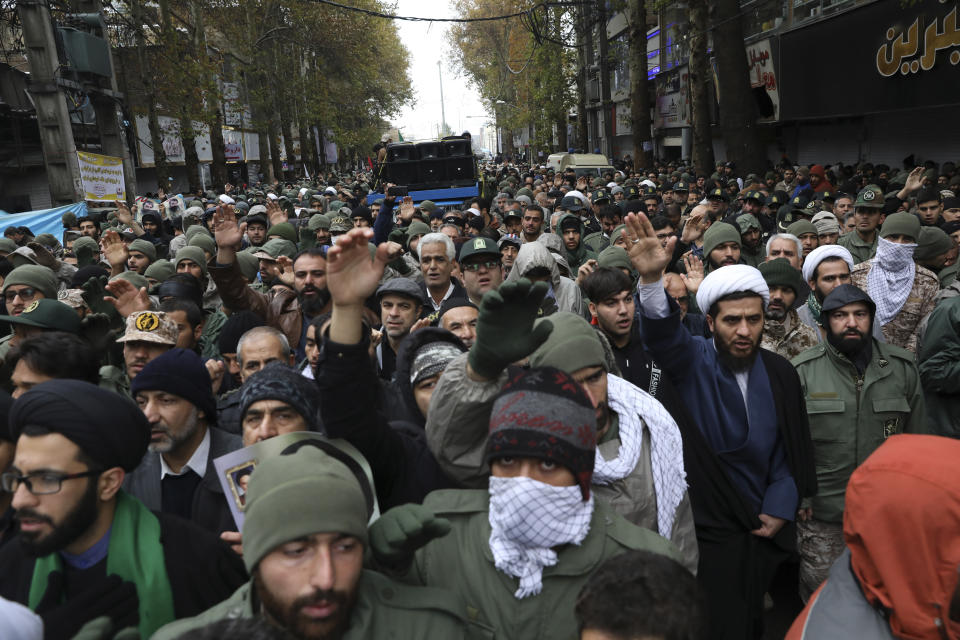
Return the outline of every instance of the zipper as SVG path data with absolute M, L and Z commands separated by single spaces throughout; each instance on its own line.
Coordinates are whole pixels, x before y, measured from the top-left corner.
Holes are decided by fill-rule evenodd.
M 859 375 L 856 381 L 857 403 L 856 402 L 858 416 L 859 416 L 860 404 L 860 398 L 864 383 L 863 375 Z

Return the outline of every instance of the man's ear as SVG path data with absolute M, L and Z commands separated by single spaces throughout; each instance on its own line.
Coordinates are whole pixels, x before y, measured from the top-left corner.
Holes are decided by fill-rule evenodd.
M 588 308 L 592 318 L 596 318 L 597 316 L 596 308 L 596 304 L 593 302 L 588 303 Z
M 114 498 L 122 486 L 125 475 L 124 469 L 117 467 L 113 467 L 102 472 L 97 480 L 98 484 L 98 496 L 101 501 L 106 502 Z
M 715 320 L 711 315 L 707 314 L 705 316 L 708 327 L 710 329 L 711 333 L 715 332 Z

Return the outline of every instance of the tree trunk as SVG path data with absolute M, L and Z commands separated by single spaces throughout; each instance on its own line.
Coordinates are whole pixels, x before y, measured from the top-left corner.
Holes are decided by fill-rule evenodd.
M 272 184 L 274 177 L 274 172 L 270 154 L 271 152 L 271 147 L 267 133 L 264 132 L 262 128 L 259 128 L 257 133 L 258 135 L 259 159 L 259 171 L 263 177 L 263 181 L 268 184 Z
M 650 106 L 648 84 L 647 45 L 646 30 L 646 0 L 629 0 L 629 58 L 631 109 L 631 124 L 633 144 L 633 159 L 635 168 L 651 166 L 643 143 L 651 141 Z
M 275 117 L 271 117 L 268 130 L 270 155 L 273 169 L 273 179 L 283 183 L 284 180 L 283 169 L 279 143 L 279 133 L 277 120 Z
M 767 167 L 756 121 L 757 113 L 749 77 L 748 63 L 745 49 L 738 0 L 717 0 L 714 4 L 714 52 L 717 60 L 718 78 L 720 86 L 720 121 L 726 146 L 727 159 L 735 163 L 737 173 L 744 174 L 751 172 L 762 173 Z
M 710 107 L 711 96 L 708 91 L 710 71 L 707 53 L 708 27 L 708 9 L 706 0 L 690 0 L 689 13 L 691 36 L 691 45 L 688 65 L 691 103 L 692 135 L 692 162 L 698 174 L 709 175 L 715 166 L 712 141 Z
M 566 114 L 563 115 L 563 116 L 557 119 L 555 124 L 557 128 L 558 149 L 555 151 L 562 152 L 566 152 L 568 148 L 568 135 L 567 126 L 568 126 Z
M 189 116 L 185 113 L 181 113 L 180 121 L 180 132 L 184 150 L 185 165 L 190 193 L 196 193 L 201 187 L 201 182 L 199 173 L 200 165 L 195 142 L 196 137 L 192 122 Z
M 131 9 L 136 30 L 135 34 L 136 52 L 141 89 L 147 105 L 147 115 L 151 144 L 154 155 L 154 163 L 158 187 L 165 190 L 169 188 L 167 179 L 169 175 L 169 166 L 163 145 L 163 141 L 159 123 L 156 102 L 156 92 L 152 74 L 148 70 L 146 47 L 143 27 L 142 6 L 140 0 L 133 0 Z

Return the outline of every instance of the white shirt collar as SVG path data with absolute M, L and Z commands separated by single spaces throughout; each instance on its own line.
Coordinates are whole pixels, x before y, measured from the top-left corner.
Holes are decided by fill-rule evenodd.
M 177 476 L 182 475 L 189 469 L 193 471 L 202 478 L 205 474 L 207 466 L 210 448 L 210 430 L 208 427 L 201 442 L 197 447 L 193 454 L 179 473 L 174 473 L 167 464 L 162 454 L 160 454 L 161 474 L 161 480 L 167 475 Z
M 428 289 L 427 295 L 435 311 L 439 310 L 443 303 L 445 301 L 453 294 L 454 290 L 454 285 L 452 279 L 451 279 L 448 290 L 444 296 L 441 300 L 440 303 L 436 303 Z

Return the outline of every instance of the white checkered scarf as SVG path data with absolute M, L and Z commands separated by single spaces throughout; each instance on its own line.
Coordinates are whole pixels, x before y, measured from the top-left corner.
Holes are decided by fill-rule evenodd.
M 552 486 L 527 477 L 489 477 L 489 521 L 492 529 L 489 541 L 496 569 L 519 579 L 519 586 L 513 595 L 518 599 L 537 594 L 542 590 L 542 572 L 544 567 L 556 565 L 558 558 L 553 547 L 565 544 L 579 545 L 588 533 L 594 505 L 592 495 L 584 502 L 580 486 Z
M 630 475 L 636 467 L 642 453 L 642 438 L 644 421 L 650 431 L 651 459 L 657 508 L 658 534 L 670 540 L 677 509 L 687 488 L 683 457 L 682 439 L 677 424 L 661 403 L 646 392 L 621 378 L 608 374 L 608 405 L 618 414 L 620 447 L 617 458 L 606 460 L 597 450 L 592 483 L 606 485 Z
M 878 241 L 877 252 L 867 276 L 867 293 L 876 305 L 875 323 L 881 327 L 887 324 L 899 313 L 912 289 L 916 272 L 913 259 L 916 244 L 897 244 L 880 237 Z

